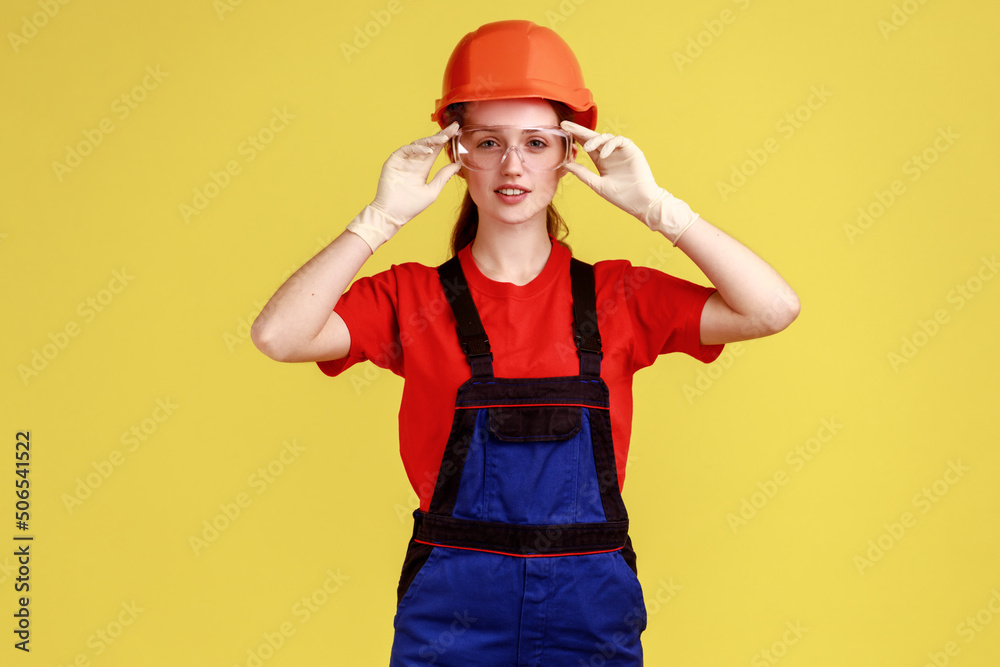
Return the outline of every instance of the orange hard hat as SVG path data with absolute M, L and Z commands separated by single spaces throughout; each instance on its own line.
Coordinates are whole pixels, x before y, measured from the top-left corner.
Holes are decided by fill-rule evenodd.
M 525 20 L 510 20 L 486 24 L 465 36 L 455 48 L 446 66 L 443 82 L 442 98 L 437 100 L 431 119 L 444 126 L 442 114 L 448 105 L 463 102 L 530 97 L 547 99 L 564 103 L 577 113 L 575 122 L 590 129 L 595 129 L 597 110 L 590 90 L 586 88 L 578 61 L 566 42 L 550 29 Z

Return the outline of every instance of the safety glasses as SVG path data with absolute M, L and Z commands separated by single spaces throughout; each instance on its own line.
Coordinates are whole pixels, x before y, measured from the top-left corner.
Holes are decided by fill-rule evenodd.
M 516 152 L 524 168 L 536 171 L 553 171 L 572 161 L 573 136 L 560 128 L 553 126 L 502 126 L 464 126 L 452 139 L 452 154 L 459 165 L 472 170 L 490 170 L 498 168 L 509 156 L 512 151 Z

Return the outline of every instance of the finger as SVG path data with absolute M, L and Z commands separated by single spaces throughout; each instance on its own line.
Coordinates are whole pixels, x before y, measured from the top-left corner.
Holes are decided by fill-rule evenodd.
M 435 153 L 435 149 L 429 146 L 422 145 L 415 142 L 416 143 L 409 144 L 398 149 L 395 154 L 405 159 L 419 159 Z
M 451 138 L 458 132 L 458 124 L 456 121 L 433 136 L 434 142 L 431 147 L 434 149 L 434 158 L 437 159 L 437 156 L 440 155 L 442 150 L 451 142 Z
M 589 187 L 597 192 L 600 176 L 579 163 L 569 163 L 564 166 L 565 171 L 570 172 Z
M 432 163 L 450 141 L 453 135 L 458 131 L 459 127 L 457 122 L 450 125 L 437 134 L 417 140 L 412 145 L 428 148 L 428 152 L 420 156 Z M 428 164 L 427 173 L 429 173 L 430 167 Z M 415 158 L 418 155 L 414 153 Z
M 433 135 L 419 139 L 413 142 L 422 145 L 433 146 L 444 145 L 457 133 L 459 126 L 457 121 Z
M 442 167 L 435 175 L 429 184 L 430 187 L 438 194 L 441 192 L 446 182 L 459 172 L 460 166 L 454 163 L 450 163 Z
M 612 154 L 611 153 L 620 148 L 624 148 L 631 144 L 631 140 L 621 136 L 615 136 L 601 147 L 600 158 L 605 159 Z
M 589 139 L 584 143 L 582 147 L 588 154 L 596 151 L 606 143 L 615 138 L 615 135 L 609 134 L 600 134 Z
M 583 142 L 599 135 L 599 134 L 585 127 L 567 120 L 560 123 L 560 127 L 561 127 L 572 135 L 582 144 Z

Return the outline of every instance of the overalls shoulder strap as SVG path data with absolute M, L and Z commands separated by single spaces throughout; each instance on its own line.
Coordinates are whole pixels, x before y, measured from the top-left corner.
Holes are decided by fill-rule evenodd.
M 471 295 L 459 258 L 455 256 L 437 268 L 446 297 L 450 304 L 456 320 L 460 344 L 467 357 L 474 377 L 493 377 L 492 354 L 488 338 Z M 596 293 L 593 266 L 571 257 L 570 264 L 571 290 L 573 303 L 573 325 L 574 341 L 580 357 L 580 376 L 600 377 L 602 346 L 599 330 L 596 303 Z
M 595 282 L 593 266 L 571 257 L 570 266 L 574 321 L 574 340 L 580 356 L 580 375 L 599 377 L 602 354 L 602 344 L 598 325 Z
M 474 303 L 457 254 L 437 268 L 446 298 L 450 304 L 456 320 L 460 345 L 466 355 L 472 370 L 472 377 L 493 377 L 492 354 L 489 341 Z

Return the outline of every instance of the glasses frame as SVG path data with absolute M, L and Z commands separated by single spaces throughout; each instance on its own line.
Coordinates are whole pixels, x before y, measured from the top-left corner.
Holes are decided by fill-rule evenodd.
M 562 161 L 556 166 L 550 169 L 537 169 L 526 165 L 525 168 L 535 171 L 555 171 L 573 161 L 573 152 L 574 140 L 573 135 L 558 126 L 532 126 L 510 125 L 470 125 L 461 127 L 451 140 L 452 155 L 455 162 L 464 168 L 474 171 L 487 171 L 498 168 L 502 165 L 512 150 L 516 150 L 522 164 L 526 164 L 525 159 L 519 147 L 515 144 L 508 145 L 497 166 L 488 168 L 476 168 L 462 161 L 459 149 L 461 136 L 469 131 L 518 129 L 524 131 L 542 130 L 560 135 L 565 138 L 566 151 Z

